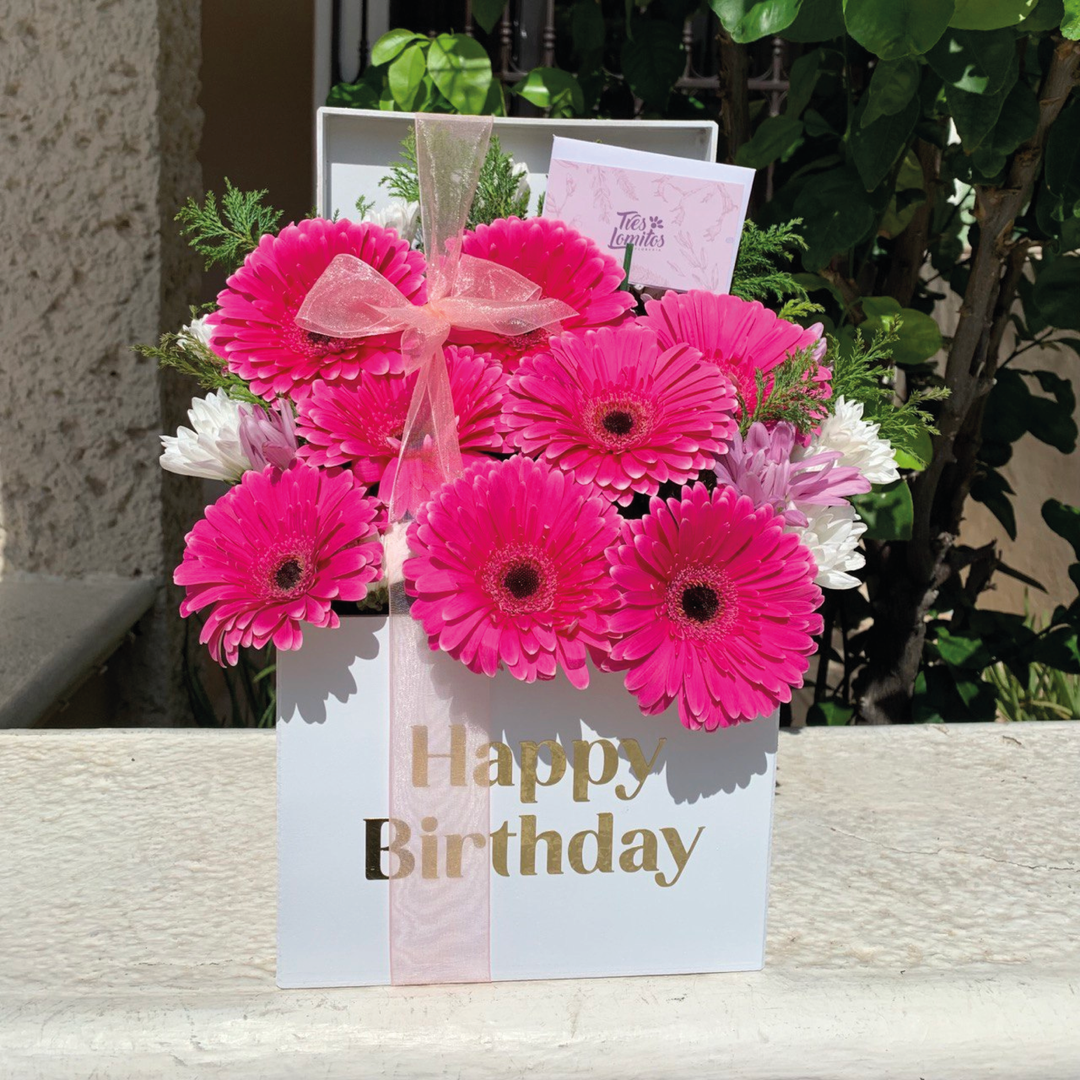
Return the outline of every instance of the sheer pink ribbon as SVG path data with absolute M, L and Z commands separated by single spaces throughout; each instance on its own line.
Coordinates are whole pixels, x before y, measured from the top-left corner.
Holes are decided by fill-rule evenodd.
M 422 116 L 415 118 L 421 213 L 428 266 L 426 305 L 413 305 L 380 272 L 352 255 L 338 254 L 308 294 L 295 320 L 299 327 L 331 337 L 352 338 L 400 332 L 405 371 L 417 373 L 396 468 L 379 490 L 391 510 L 385 565 L 390 587 L 390 836 L 403 842 L 414 862 L 407 875 L 408 857 L 390 857 L 390 980 L 397 984 L 490 980 L 490 827 L 488 773 L 490 714 L 488 682 L 442 654 L 431 652 L 421 626 L 411 618 L 401 576 L 406 522 L 439 485 L 460 476 L 463 470 L 450 383 L 443 347 L 453 327 L 513 337 L 555 325 L 577 313 L 561 301 L 542 298 L 540 287 L 509 268 L 461 254 L 461 238 L 493 127 L 490 117 Z

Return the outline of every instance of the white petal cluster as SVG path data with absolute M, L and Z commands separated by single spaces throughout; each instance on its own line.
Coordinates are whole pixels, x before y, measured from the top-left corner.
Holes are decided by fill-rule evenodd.
M 180 427 L 176 436 L 160 436 L 164 450 L 160 460 L 161 466 L 169 472 L 235 483 L 252 466 L 241 445 L 239 430 L 242 417 L 240 404 L 230 398 L 224 390 L 219 390 L 203 398 L 194 398 L 188 414 L 192 427 Z
M 188 336 L 209 349 L 211 336 L 210 328 L 206 324 L 208 316 L 200 316 L 181 328 L 179 346 L 184 348 L 184 338 Z
M 836 465 L 856 467 L 873 485 L 887 484 L 900 479 L 891 444 L 879 436 L 880 425 L 863 420 L 863 402 L 847 402 L 842 396 L 837 399 L 834 412 L 823 421 L 820 431 L 803 454 L 807 456 L 824 451 L 838 451 L 842 456 Z
M 865 566 L 865 557 L 857 549 L 859 541 L 867 526 L 857 515 L 851 503 L 838 506 L 803 506 L 809 523 L 805 528 L 795 527 L 789 530 L 796 533 L 814 557 L 818 570 L 815 582 L 821 587 L 833 589 L 849 589 L 857 587 L 862 583 L 848 572 Z
M 531 196 L 531 190 L 529 182 L 529 173 L 528 166 L 524 163 L 518 162 L 513 165 L 512 173 L 517 179 L 517 185 L 515 191 L 515 196 L 519 198 L 523 197 L 527 199 Z
M 401 199 L 393 199 L 385 206 L 379 209 L 372 208 L 365 213 L 363 220 L 385 227 L 395 229 L 401 237 L 411 243 L 415 240 L 419 222 L 419 203 L 406 201 Z

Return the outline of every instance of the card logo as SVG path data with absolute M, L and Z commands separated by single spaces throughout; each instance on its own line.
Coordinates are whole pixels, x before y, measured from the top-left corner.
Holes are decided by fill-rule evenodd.
M 617 211 L 617 222 L 613 229 L 608 246 L 611 249 L 621 250 L 632 244 L 635 249 L 646 249 L 657 250 L 664 247 L 665 239 L 663 234 L 664 222 L 660 216 L 642 214 L 636 210 Z

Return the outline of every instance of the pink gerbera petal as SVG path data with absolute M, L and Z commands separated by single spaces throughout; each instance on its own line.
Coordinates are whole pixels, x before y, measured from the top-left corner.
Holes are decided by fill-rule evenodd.
M 219 309 L 207 318 L 212 349 L 226 361 L 229 369 L 249 381 L 253 391 L 271 401 L 279 394 L 299 399 L 314 380 L 354 380 L 361 370 L 377 373 L 400 369 L 400 334 L 358 339 L 332 338 L 299 328 L 294 320 L 307 294 L 335 256 L 347 252 L 377 269 L 412 302 L 424 303 L 424 258 L 394 231 L 369 222 L 332 221 L 315 218 L 284 227 L 276 237 L 267 233 L 218 296 Z
M 516 678 L 527 682 L 553 678 L 560 666 L 575 686 L 586 685 L 585 650 L 609 648 L 609 620 L 618 600 L 604 551 L 619 535 L 619 517 L 610 503 L 544 463 L 518 456 L 502 461 L 485 461 L 472 465 L 461 478 L 443 486 L 419 511 L 407 534 L 413 556 L 404 565 L 407 592 L 414 597 L 411 614 L 422 623 L 433 649 L 442 649 L 474 671 L 490 675 L 503 666 Z
M 302 642 L 301 621 L 324 627 L 338 624 L 331 600 L 363 600 L 369 583 L 380 577 L 382 551 L 375 525 L 378 505 L 365 494 L 349 472 L 327 472 L 299 462 L 283 471 L 271 466 L 244 474 L 241 482 L 206 509 L 206 514 L 186 536 L 184 557 L 173 578 L 188 591 L 179 611 L 184 616 L 207 609 L 201 640 L 208 644 L 216 662 L 235 665 L 239 647 L 261 648 L 271 642 L 281 649 L 297 649 Z
M 732 489 L 696 484 L 683 490 L 681 499 L 653 499 L 647 516 L 626 522 L 620 542 L 607 551 L 615 580 L 633 584 L 622 592 L 622 604 L 611 624 L 618 637 L 606 666 L 626 671 L 625 682 L 646 715 L 658 714 L 677 701 L 681 721 L 687 728 L 711 730 L 766 714 L 791 697 L 791 687 L 800 686 L 823 621 L 815 612 L 823 597 L 813 580 L 817 571 L 810 552 L 791 535 L 783 533 L 784 523 L 769 507 L 758 508 Z
M 462 253 L 509 267 L 540 287 L 542 297 L 561 300 L 575 309 L 578 315 L 563 322 L 562 330 L 589 328 L 614 323 L 623 318 L 634 303 L 633 297 L 620 287 L 624 276 L 620 264 L 588 238 L 561 222 L 548 218 L 522 219 L 511 217 L 491 222 L 463 235 Z M 551 332 L 540 330 L 514 338 L 499 338 L 474 332 L 456 331 L 452 339 L 474 344 L 501 359 L 509 371 L 513 371 L 522 360 L 546 348 Z
M 565 334 L 551 340 L 549 352 L 526 359 L 511 378 L 504 419 L 509 432 L 508 442 L 530 456 L 542 456 L 584 484 L 595 484 L 620 504 L 628 504 L 636 491 L 654 495 L 662 482 L 682 483 L 713 462 L 736 432 L 734 389 L 727 377 L 686 344 L 662 350 L 654 333 L 641 326 L 628 326 Z
M 353 383 L 314 383 L 308 396 L 299 403 L 298 433 L 308 441 L 299 454 L 315 466 L 350 466 L 364 484 L 380 483 L 399 456 L 401 438 L 417 374 L 362 374 Z M 500 363 L 465 346 L 446 346 L 445 351 L 461 451 L 466 464 L 485 452 L 502 452 L 504 445 L 500 421 L 507 379 Z
M 646 302 L 646 315 L 639 322 L 655 330 L 664 349 L 679 343 L 689 344 L 716 363 L 732 380 L 751 414 L 757 403 L 756 371 L 767 374 L 796 352 L 813 347 L 815 361 L 823 359 L 826 345 L 821 324 L 806 329 L 781 318 L 758 302 L 749 302 L 734 296 L 694 290 L 684 293 L 668 292 L 659 300 Z M 824 400 L 831 396 L 830 371 L 819 366 L 815 370 L 810 396 Z

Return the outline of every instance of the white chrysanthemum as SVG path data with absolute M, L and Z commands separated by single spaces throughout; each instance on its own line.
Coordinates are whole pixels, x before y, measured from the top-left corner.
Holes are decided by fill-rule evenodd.
M 160 460 L 161 466 L 169 472 L 236 483 L 252 466 L 242 448 L 239 431 L 242 417 L 241 406 L 222 389 L 204 398 L 194 398 L 188 415 L 193 428 L 180 427 L 176 436 L 160 436 L 164 450 Z
M 842 396 L 837 399 L 834 412 L 823 421 L 820 432 L 815 436 L 810 446 L 801 451 L 800 456 L 807 456 L 824 451 L 837 451 L 843 454 L 837 465 L 855 467 L 873 484 L 887 484 L 900 479 L 891 444 L 879 436 L 880 425 L 863 420 L 863 404 L 859 402 L 848 402 Z
M 800 506 L 809 521 L 806 527 L 794 527 L 789 530 L 796 533 L 812 554 L 818 568 L 815 584 L 832 589 L 848 589 L 858 587 L 861 582 L 848 572 L 865 566 L 865 557 L 857 549 L 858 543 L 867 526 L 857 515 L 851 503 L 838 506 Z
M 398 199 L 394 199 L 380 209 L 369 209 L 362 219 L 382 226 L 395 229 L 400 236 L 411 244 L 415 238 L 419 224 L 419 203 Z
M 531 190 L 529 182 L 529 173 L 528 166 L 524 163 L 518 162 L 513 165 L 512 170 L 512 175 L 517 177 L 517 186 L 515 190 L 515 197 L 519 198 L 524 197 L 527 199 L 531 196 Z
M 180 347 L 184 347 L 184 336 L 190 337 L 207 348 L 210 348 L 210 329 L 206 324 L 208 317 L 204 315 L 183 326 L 180 333 Z

